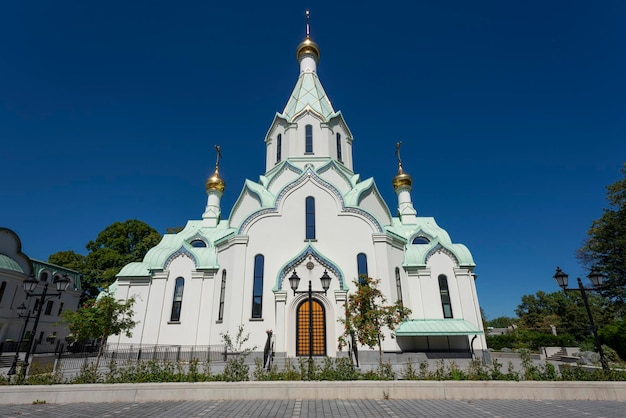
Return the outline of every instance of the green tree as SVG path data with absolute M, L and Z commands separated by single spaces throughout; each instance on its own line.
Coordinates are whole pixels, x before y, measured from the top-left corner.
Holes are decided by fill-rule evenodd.
M 70 269 L 75 270 L 82 273 L 85 267 L 85 256 L 78 254 L 73 251 L 69 250 L 70 251 L 64 251 L 58 252 L 49 256 L 48 261 L 50 263 Z
M 100 232 L 95 240 L 89 241 L 86 245 L 88 252 L 87 256 L 83 256 L 70 251 L 64 251 L 53 254 L 49 257 L 49 262 L 79 271 L 83 276 L 81 281 L 84 292 L 84 300 L 95 298 L 101 290 L 107 288 L 115 279 L 122 267 L 131 262 L 141 261 L 149 249 L 160 243 L 161 236 L 157 231 L 142 221 L 136 220 L 128 220 L 124 222 L 116 222 L 110 225 Z
M 84 342 L 93 339 L 97 339 L 99 343 L 98 353 L 96 363 L 96 371 L 98 366 L 104 344 L 109 336 L 123 334 L 128 337 L 132 337 L 132 330 L 136 323 L 133 319 L 134 312 L 132 308 L 135 300 L 131 298 L 123 302 L 117 301 L 114 296 L 105 291 L 99 298 L 85 303 L 75 311 L 67 310 L 62 313 L 63 320 L 66 322 L 76 342 Z
M 515 311 L 519 318 L 517 325 L 522 329 L 547 333 L 551 333 L 551 326 L 556 327 L 558 333 L 565 333 L 573 336 L 580 343 L 589 337 L 589 320 L 581 296 L 579 292 L 559 292 L 547 293 L 540 291 L 533 295 L 522 295 L 522 302 Z M 615 317 L 615 312 L 611 305 L 607 303 L 607 299 L 599 295 L 590 293 L 587 298 L 596 324 L 606 324 L 612 322 Z
M 517 323 L 518 322 L 518 318 L 514 318 L 505 316 L 501 316 L 487 321 L 486 323 L 487 327 L 500 328 L 507 328 Z
M 338 321 L 344 325 L 344 332 L 339 338 L 339 347 L 341 348 L 347 345 L 352 334 L 360 344 L 365 345 L 372 349 L 379 347 L 379 361 L 382 366 L 382 342 L 384 338 L 383 327 L 387 327 L 392 333 L 400 323 L 411 314 L 411 310 L 403 306 L 401 302 L 386 306 L 386 300 L 379 288 L 380 280 L 363 276 L 353 282 L 356 287 L 356 292 L 350 294 L 345 304 L 345 318 Z
M 617 303 L 622 311 L 626 304 L 626 163 L 621 170 L 623 178 L 607 187 L 607 197 L 610 207 L 604 210 L 602 216 L 593 222 L 587 233 L 587 238 L 583 246 L 578 253 L 579 260 L 586 266 L 590 268 L 595 266 L 606 275 L 606 280 L 603 293 Z

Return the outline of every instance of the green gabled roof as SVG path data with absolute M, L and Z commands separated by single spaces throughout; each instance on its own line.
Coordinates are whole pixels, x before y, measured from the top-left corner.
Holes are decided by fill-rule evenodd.
M 288 102 L 283 111 L 281 116 L 290 122 L 298 115 L 307 109 L 307 108 L 318 114 L 327 122 L 335 113 L 335 112 L 316 73 L 312 72 L 303 72 L 300 75 Z
M 129 263 L 118 273 L 117 277 L 148 277 L 152 275 L 152 271 L 165 269 L 171 259 L 181 254 L 185 254 L 192 258 L 198 270 L 215 269 L 219 267 L 215 245 L 215 242 L 232 233 L 233 229 L 228 227 L 226 222 L 220 222 L 217 227 L 205 227 L 202 220 L 190 220 L 182 231 L 175 234 L 165 234 L 159 244 L 148 251 L 142 262 Z M 197 239 L 204 241 L 208 245 L 205 247 L 194 247 L 189 243 Z
M 20 266 L 17 262 L 8 256 L 3 254 L 0 254 L 0 269 L 9 270 L 15 271 L 20 273 L 24 273 L 23 269 Z
M 430 255 L 439 250 L 447 251 L 455 257 L 459 266 L 464 267 L 474 267 L 475 265 L 471 252 L 465 245 L 461 244 L 452 243 L 450 236 L 446 231 L 437 225 L 434 218 L 430 217 L 416 217 L 417 223 L 409 225 L 403 225 L 398 218 L 393 218 L 393 225 L 389 226 L 385 228 L 388 232 L 403 238 L 407 241 L 405 248 L 403 267 L 425 267 L 428 259 Z M 431 241 L 427 244 L 412 244 L 411 242 L 417 236 L 425 236 Z
M 461 335 L 468 335 L 483 334 L 483 331 L 479 330 L 474 324 L 462 319 L 417 319 L 403 322 L 395 331 L 396 337 L 413 336 L 438 336 Z

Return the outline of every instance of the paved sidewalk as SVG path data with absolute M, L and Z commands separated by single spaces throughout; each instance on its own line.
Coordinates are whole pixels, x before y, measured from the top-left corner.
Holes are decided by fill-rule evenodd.
M 276 401 L 203 401 L 127 403 L 68 404 L 3 405 L 0 415 L 4 417 L 43 417 L 50 418 L 95 417 L 165 417 L 169 418 L 182 417 L 290 417 L 347 417 L 372 418 L 391 417 L 396 418 L 421 417 L 425 418 L 438 417 L 499 417 L 506 418 L 551 417 L 620 418 L 626 416 L 626 403 L 613 401 L 543 401 L 521 400 L 325 400 L 278 400 Z

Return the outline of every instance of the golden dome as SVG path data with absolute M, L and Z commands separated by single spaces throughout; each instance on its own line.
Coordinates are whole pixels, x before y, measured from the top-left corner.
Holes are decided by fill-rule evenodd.
M 298 62 L 300 62 L 302 56 L 306 54 L 312 54 L 315 58 L 315 62 L 318 63 L 320 56 L 320 49 L 318 45 L 307 35 L 306 39 L 298 45 L 296 53 Z
M 393 178 L 392 182 L 394 190 L 395 192 L 398 188 L 402 187 L 406 187 L 411 188 L 412 186 L 412 177 L 408 174 L 403 172 L 401 164 L 399 167 L 398 174 Z
M 219 175 L 218 168 L 216 167 L 214 174 L 206 180 L 206 184 L 205 185 L 207 194 L 211 191 L 215 191 L 224 192 L 225 188 L 225 182 L 221 179 Z

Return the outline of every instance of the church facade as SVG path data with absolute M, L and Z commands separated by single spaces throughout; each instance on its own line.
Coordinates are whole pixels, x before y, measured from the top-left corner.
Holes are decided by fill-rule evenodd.
M 183 345 L 221 344 L 223 333 L 235 334 L 241 324 L 250 336 L 249 344 L 263 350 L 268 330 L 272 330 L 275 351 L 290 357 L 314 355 L 336 356 L 347 296 L 356 289 L 354 282 L 361 273 L 380 280 L 380 289 L 390 304 L 400 301 L 413 312 L 393 333 L 387 330 L 382 349 L 391 352 L 478 352 L 486 348 L 475 283 L 474 260 L 466 246 L 452 242 L 448 233 L 437 225 L 433 217 L 418 217 L 411 200 L 412 178 L 403 169 L 398 146 L 398 175 L 392 180 L 397 199 L 397 217 L 392 215 L 372 178 L 362 180 L 353 170 L 352 150 L 353 136 L 341 113 L 334 109 L 317 75 L 320 48 L 308 35 L 296 50 L 301 73 L 283 111 L 275 115 L 266 136 L 266 169 L 258 182 L 247 180 L 228 218 L 222 217 L 220 201 L 226 187 L 219 175 L 219 146 L 215 173 L 206 181 L 207 203 L 201 219 L 188 221 L 183 230 L 175 234 L 166 234 L 158 245 L 149 251 L 142 262 L 131 263 L 122 269 L 111 289 L 118 299 L 135 298 L 135 318 L 138 322 L 131 337 L 113 336 L 108 343 Z M 289 277 L 301 278 L 297 293 L 290 286 Z M 322 288 L 322 277 L 331 279 L 327 291 Z M 314 292 L 310 306 L 306 291 L 310 285 Z

